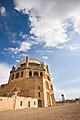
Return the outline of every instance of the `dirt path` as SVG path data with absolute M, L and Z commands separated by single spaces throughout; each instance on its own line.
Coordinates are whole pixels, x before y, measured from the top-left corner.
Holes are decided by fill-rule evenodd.
M 20 110 L 10 111 L 0 111 L 0 120 L 80 120 L 80 103 L 76 104 L 78 103 L 73 103 L 69 104 L 60 106 L 51 107 L 47 108 L 38 108 L 32 109 L 34 108 Z

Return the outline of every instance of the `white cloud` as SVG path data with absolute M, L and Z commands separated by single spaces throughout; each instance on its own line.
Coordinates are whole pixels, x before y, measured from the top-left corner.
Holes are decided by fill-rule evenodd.
M 8 82 L 10 70 L 11 70 L 11 66 L 5 63 L 0 63 L 0 84 L 3 84 Z
M 43 56 L 42 58 L 44 59 L 48 59 L 48 56 Z
M 26 52 L 28 50 L 29 50 L 31 45 L 29 43 L 24 41 L 25 42 L 22 42 L 20 47 L 19 50 L 19 51 Z
M 2 16 L 6 16 L 6 8 L 4 7 L 0 7 L 0 13 Z
M 19 33 L 19 36 L 23 38 L 24 39 L 28 37 L 26 33 L 25 35 L 21 30 Z
M 69 45 L 68 48 L 69 49 L 74 52 L 75 51 L 79 49 L 80 49 L 80 46 L 75 46 Z
M 18 47 L 14 48 L 5 48 L 4 50 L 11 52 L 15 54 L 19 53 L 18 52 Z
M 33 34 L 38 37 L 38 42 L 45 42 L 47 46 L 56 46 L 60 43 L 63 43 L 67 41 L 68 40 L 67 37 L 66 29 L 67 23 L 66 24 L 67 19 L 71 19 L 74 25 L 74 30 L 79 33 L 80 31 L 80 1 L 78 0 L 74 1 L 74 0 L 45 0 L 47 1 L 43 0 L 14 0 L 15 5 L 15 9 L 19 11 L 21 11 L 25 14 L 27 14 L 29 15 L 29 19 L 31 23 L 31 28 L 32 26 L 30 33 Z
M 76 11 L 73 11 L 70 15 L 70 17 L 73 24 L 74 22 L 74 28 L 75 32 L 76 32 L 80 34 L 80 11 L 79 13 L 80 9 L 80 5 L 78 9 L 77 7 Z M 80 3 L 79 2 L 79 4 L 80 4 Z
M 80 88 L 70 88 L 72 89 L 68 89 L 64 90 L 64 91 L 66 98 L 73 98 L 80 97 L 79 94 L 80 96 Z
M 26 41 L 22 41 L 24 42 L 20 43 L 20 46 L 15 48 L 7 48 L 3 49 L 6 50 L 10 52 L 14 52 L 12 53 L 16 54 L 20 52 L 25 52 L 29 50 L 31 46 L 31 44 Z
M 19 61 L 21 60 L 16 60 L 17 63 L 21 62 Z
M 80 78 L 76 78 L 76 79 L 65 81 L 66 82 L 62 83 L 62 87 L 64 85 L 68 85 L 78 83 L 80 83 Z
M 64 46 L 64 47 L 72 52 L 80 51 L 80 45 L 78 44 L 71 44 L 73 45 L 68 45 Z
M 76 52 L 80 51 L 80 45 L 78 44 L 65 44 L 61 46 L 57 46 L 58 49 L 66 49 L 74 53 L 75 52 Z
M 61 89 L 57 88 L 59 89 L 56 88 L 55 91 L 56 96 L 55 94 L 56 98 L 56 99 L 61 100 L 61 94 L 64 94 L 66 100 L 67 99 L 75 99 L 76 97 L 80 97 L 79 94 L 80 96 L 80 88 L 75 88 L 77 87 L 73 88 Z

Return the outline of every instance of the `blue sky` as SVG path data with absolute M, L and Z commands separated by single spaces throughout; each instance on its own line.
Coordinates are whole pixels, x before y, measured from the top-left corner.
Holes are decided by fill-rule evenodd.
M 12 66 L 21 61 L 24 57 L 29 56 L 39 59 L 45 62 L 49 65 L 50 72 L 52 77 L 52 82 L 54 86 L 55 94 L 56 99 L 60 100 L 61 98 L 61 93 L 63 93 L 67 99 L 68 98 L 73 99 L 77 97 L 80 97 L 80 11 L 80 1 L 78 0 L 70 0 L 66 2 L 66 0 L 47 0 L 45 3 L 45 0 L 0 0 L 0 84 L 5 83 L 8 81 L 9 72 Z

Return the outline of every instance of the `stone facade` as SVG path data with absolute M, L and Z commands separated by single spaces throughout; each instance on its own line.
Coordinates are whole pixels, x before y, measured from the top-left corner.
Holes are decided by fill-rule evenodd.
M 31 57 L 26 57 L 26 58 L 14 67 L 13 65 L 11 72 L 10 70 L 10 75 L 9 79 L 8 84 L 1 85 L 0 90 L 0 96 L 6 97 L 10 97 L 14 95 L 15 91 L 18 91 L 18 96 L 22 97 L 35 98 L 38 100 L 38 107 L 46 107 L 55 105 L 55 101 L 53 87 L 51 81 L 50 75 L 49 72 L 48 65 L 45 64 L 45 63 L 35 59 L 29 58 Z
M 33 108 L 37 108 L 38 106 L 38 104 L 36 103 L 38 103 L 36 98 L 31 98 L 29 97 L 30 98 L 26 97 L 28 98 L 24 97 L 15 96 L 15 95 L 11 97 L 0 97 L 0 111 L 5 110 L 13 110 L 20 109 L 31 108 L 29 107 Z

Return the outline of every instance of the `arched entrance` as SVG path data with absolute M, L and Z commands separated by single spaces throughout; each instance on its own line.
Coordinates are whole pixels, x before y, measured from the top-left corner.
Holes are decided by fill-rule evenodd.
M 39 76 L 39 74 L 36 70 L 34 73 L 34 76 Z
M 38 103 L 38 107 L 42 107 L 42 102 L 39 98 Z

